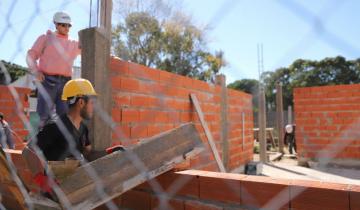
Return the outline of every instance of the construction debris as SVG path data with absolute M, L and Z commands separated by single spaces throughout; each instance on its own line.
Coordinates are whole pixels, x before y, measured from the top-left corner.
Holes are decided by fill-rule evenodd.
M 144 140 L 139 144 L 123 152 L 115 152 L 80 167 L 76 169 L 74 173 L 60 181 L 59 186 L 67 199 L 60 199 L 60 206 L 66 206 L 70 203 L 73 209 L 93 209 L 105 203 L 127 191 L 174 168 L 178 164 L 200 153 L 204 148 L 197 130 L 192 122 Z M 28 209 L 24 197 L 19 188 L 16 184 L 8 185 L 13 182 L 12 180 L 7 162 L 4 157 L 0 163 L 0 169 L 2 174 L 7 174 L 5 177 L 1 175 L 0 194 L 4 195 L 10 191 L 16 195 L 3 198 L 3 204 L 12 209 Z M 46 206 L 52 209 L 58 208 L 58 206 L 45 202 Z M 91 176 L 91 172 L 96 172 L 96 177 Z M 42 197 L 36 199 L 44 202 Z M 15 188 L 9 191 L 9 187 Z M 11 202 L 6 202 L 11 198 Z M 98 188 L 101 183 L 101 189 Z M 37 200 L 36 203 L 42 203 Z M 36 200 L 32 198 L 33 202 Z

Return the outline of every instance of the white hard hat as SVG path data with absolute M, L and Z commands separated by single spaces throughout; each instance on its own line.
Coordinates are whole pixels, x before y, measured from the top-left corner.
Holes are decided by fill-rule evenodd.
M 62 11 L 60 12 L 56 12 L 53 17 L 54 24 L 55 23 L 60 23 L 71 24 L 72 22 L 70 17 L 66 12 L 62 12 Z
M 293 125 L 289 124 L 285 126 L 285 129 L 287 133 L 292 133 L 293 131 Z

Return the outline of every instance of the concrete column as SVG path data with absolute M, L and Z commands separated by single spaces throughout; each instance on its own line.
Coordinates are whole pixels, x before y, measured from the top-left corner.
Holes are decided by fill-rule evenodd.
M 90 122 L 89 128 L 90 130 L 90 138 L 92 141 L 93 150 L 98 151 L 102 151 L 111 145 L 111 128 L 108 122 L 104 122 L 102 113 L 99 108 L 111 116 L 112 101 L 110 79 L 109 65 L 110 53 L 110 41 L 100 28 L 89 28 L 80 31 L 79 33 L 82 49 L 81 63 L 82 77 L 91 81 L 98 95 L 97 106 L 96 106 L 94 118 Z
M 288 124 L 292 124 L 293 123 L 292 120 L 293 122 L 292 117 L 292 106 L 288 106 Z
M 284 149 L 283 151 L 284 145 L 283 139 L 284 135 L 284 122 L 283 103 L 283 98 L 282 89 L 282 85 L 281 83 L 277 83 L 276 86 L 276 106 L 277 122 L 277 126 L 279 138 L 279 151 L 280 153 L 284 153 Z
M 262 163 L 266 163 L 267 162 L 266 145 L 266 108 L 265 93 L 264 88 L 262 85 L 259 89 L 259 133 L 260 153 L 260 160 Z
M 222 143 L 222 156 L 223 164 L 226 170 L 228 171 L 229 153 L 228 131 L 228 116 L 227 118 L 228 111 L 228 107 L 227 102 L 228 104 L 227 90 L 226 83 L 226 79 L 225 75 L 221 74 L 216 76 L 216 84 L 221 86 L 221 101 L 220 108 L 221 112 L 220 113 L 221 127 L 220 136 L 220 140 Z
M 104 33 L 109 40 L 111 40 L 111 30 L 112 26 L 111 25 L 112 7 L 112 0 L 101 0 L 100 7 L 100 26 L 101 30 L 104 30 Z

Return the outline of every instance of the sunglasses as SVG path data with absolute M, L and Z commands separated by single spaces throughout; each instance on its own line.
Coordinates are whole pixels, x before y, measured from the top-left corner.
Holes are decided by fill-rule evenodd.
M 58 26 L 67 27 L 71 28 L 69 27 L 73 26 L 71 24 L 61 23 L 57 23 Z

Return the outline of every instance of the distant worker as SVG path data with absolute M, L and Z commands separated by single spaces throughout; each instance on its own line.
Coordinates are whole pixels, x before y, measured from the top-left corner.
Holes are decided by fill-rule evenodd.
M 296 145 L 295 132 L 295 128 L 296 126 L 291 124 L 287 124 L 285 128 L 286 133 L 285 131 L 284 141 L 285 145 L 288 145 L 289 149 L 289 153 L 292 154 L 293 154 L 293 149 L 296 153 Z
M 42 128 L 49 119 L 56 113 L 59 116 L 67 112 L 67 105 L 61 99 L 62 90 L 66 82 L 71 79 L 73 62 L 81 52 L 78 41 L 71 40 L 68 36 L 70 27 L 73 25 L 70 16 L 65 12 L 56 12 L 52 18 L 56 28 L 55 32 L 48 30 L 46 34 L 40 35 L 30 50 L 28 51 L 26 60 L 29 67 L 41 84 L 44 89 L 38 87 L 37 112 L 40 118 L 39 128 Z
M 13 132 L 14 133 L 11 129 L 8 123 L 9 122 L 6 122 L 4 118 L 4 114 L 2 113 L 0 113 L 0 145 L 4 148 L 14 149 L 15 147 L 14 141 L 12 137 Z

